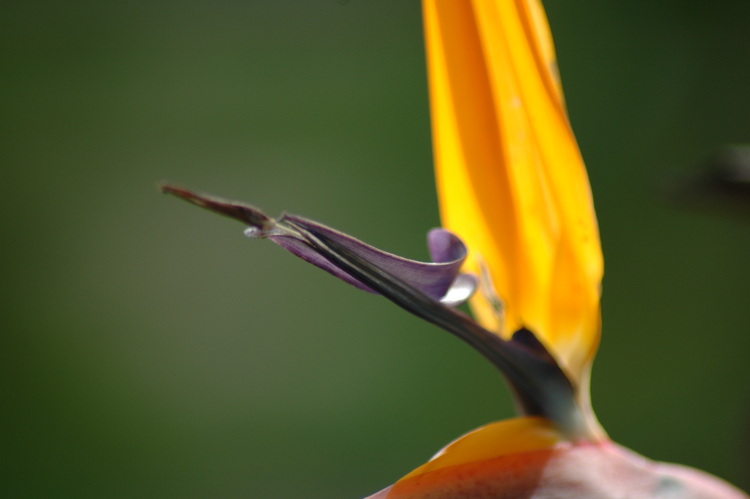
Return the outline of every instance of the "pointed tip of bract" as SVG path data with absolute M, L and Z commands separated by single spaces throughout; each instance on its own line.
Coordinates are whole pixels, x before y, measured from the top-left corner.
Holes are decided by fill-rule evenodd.
M 234 201 L 230 201 L 215 197 L 196 193 L 190 190 L 167 183 L 162 183 L 160 188 L 163 193 L 173 195 L 190 203 L 216 213 L 232 218 L 252 227 L 265 231 L 269 230 L 275 225 L 275 221 L 256 207 L 243 203 Z

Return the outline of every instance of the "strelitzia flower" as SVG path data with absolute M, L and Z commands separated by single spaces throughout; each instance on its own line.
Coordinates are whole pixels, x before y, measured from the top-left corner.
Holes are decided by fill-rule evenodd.
M 267 239 L 360 289 L 380 294 L 410 312 L 454 334 L 474 347 L 500 370 L 513 391 L 520 417 L 483 426 L 452 442 L 425 464 L 370 498 L 600 498 L 619 497 L 740 498 L 748 496 L 719 479 L 690 468 L 653 462 L 611 442 L 595 418 L 589 400 L 589 373 L 600 335 L 600 287 L 603 269 L 597 224 L 585 168 L 568 121 L 544 10 L 536 0 L 423 0 L 437 185 L 443 226 L 430 232 L 427 240 L 433 262 L 423 263 L 386 253 L 322 224 L 290 214 L 273 219 L 252 206 L 201 195 L 173 186 L 164 186 L 164 191 L 245 223 L 247 236 Z M 469 298 L 475 320 L 453 308 Z

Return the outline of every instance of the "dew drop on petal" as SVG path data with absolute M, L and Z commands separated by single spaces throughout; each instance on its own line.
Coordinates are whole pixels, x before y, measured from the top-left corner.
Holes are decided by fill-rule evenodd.
M 477 278 L 471 274 L 459 274 L 447 292 L 440 300 L 444 305 L 453 306 L 457 306 L 463 303 L 470 298 L 477 288 L 478 282 Z
M 265 232 L 262 228 L 250 226 L 246 228 L 243 232 L 245 236 L 249 238 L 256 239 L 261 238 L 265 236 Z

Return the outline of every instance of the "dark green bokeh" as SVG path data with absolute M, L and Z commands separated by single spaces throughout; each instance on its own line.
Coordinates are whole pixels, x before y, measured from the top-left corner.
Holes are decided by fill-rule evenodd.
M 0 487 L 3 497 L 262 497 L 266 498 L 359 497 L 387 485 L 464 431 L 512 415 L 509 395 L 491 366 L 464 345 L 379 299 L 353 290 L 266 243 L 243 239 L 240 226 L 158 194 L 155 184 L 163 178 L 204 191 L 250 201 L 273 213 L 286 209 L 321 220 L 391 251 L 423 258 L 424 233 L 438 222 L 433 184 L 419 4 L 412 0 L 277 0 L 265 2 L 4 2 L 0 18 L 3 242 L 2 385 L 3 395 Z M 659 188 L 725 143 L 750 142 L 748 2 L 548 1 L 548 6 L 572 120 L 590 171 L 606 257 L 603 342 L 594 372 L 593 390 L 596 412 L 614 439 L 650 457 L 700 466 L 748 488 L 748 363 L 749 217 L 672 205 Z

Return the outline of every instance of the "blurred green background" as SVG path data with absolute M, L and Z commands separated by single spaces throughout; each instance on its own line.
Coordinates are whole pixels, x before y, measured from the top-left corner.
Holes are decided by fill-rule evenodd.
M 493 368 L 458 340 L 415 319 L 380 298 L 358 292 L 266 243 L 242 238 L 242 226 L 159 194 L 155 185 L 162 180 L 253 203 L 273 214 L 287 210 L 323 221 L 388 250 L 417 258 L 425 257 L 424 232 L 438 223 L 433 183 L 419 3 L 414 0 L 287 0 L 218 2 L 2 2 L 0 21 L 0 109 L 3 212 L 0 489 L 2 497 L 151 498 L 181 497 L 354 498 L 374 492 L 415 467 L 450 440 L 476 426 L 512 415 L 509 395 Z M 672 203 L 662 192 L 675 176 L 686 174 L 721 144 L 750 142 L 750 67 L 749 2 L 549 0 L 547 8 L 555 37 L 571 118 L 590 171 L 606 257 L 603 341 L 594 372 L 593 399 L 599 418 L 615 440 L 653 458 L 696 465 L 749 488 L 750 431 L 749 220 L 746 213 Z

